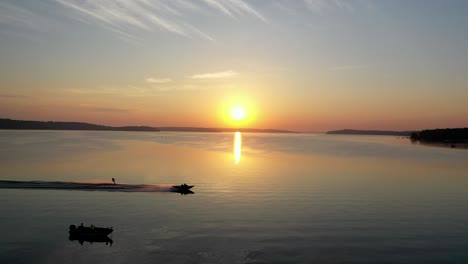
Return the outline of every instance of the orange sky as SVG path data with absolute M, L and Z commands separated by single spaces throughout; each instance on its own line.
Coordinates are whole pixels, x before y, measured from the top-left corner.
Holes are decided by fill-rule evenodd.
M 117 7 L 105 1 L 56 0 L 51 3 L 10 1 L 0 5 L 0 117 L 27 120 L 77 121 L 119 126 L 128 125 L 271 128 L 318 132 L 344 128 L 394 130 L 418 130 L 427 128 L 468 127 L 468 38 L 467 2 L 413 1 L 259 1 L 228 2 L 221 0 L 191 3 L 191 8 L 178 2 L 149 1 L 145 9 L 139 1 L 128 1 L 125 6 Z M 248 114 L 246 120 L 237 123 L 229 119 L 230 107 L 243 104 Z

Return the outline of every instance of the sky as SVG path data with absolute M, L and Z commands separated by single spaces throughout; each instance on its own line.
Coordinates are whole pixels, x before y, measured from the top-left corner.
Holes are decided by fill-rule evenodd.
M 468 127 L 468 1 L 460 0 L 349 0 L 66 0 L 0 0 L 0 117 L 27 120 L 78 121 L 109 125 L 228 127 L 272 128 L 319 132 L 344 128 L 394 130 L 418 130 L 430 128 Z M 247 118 L 237 122 L 229 117 L 230 108 L 241 106 L 247 113 Z

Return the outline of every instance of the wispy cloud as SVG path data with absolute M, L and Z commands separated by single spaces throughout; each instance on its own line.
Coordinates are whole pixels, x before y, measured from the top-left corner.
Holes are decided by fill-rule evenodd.
M 227 70 L 229 71 L 215 72 L 210 73 L 196 74 L 191 76 L 192 79 L 214 79 L 225 78 L 229 78 L 234 76 L 238 74 L 237 72 L 231 70 Z
M 111 31 L 128 40 L 133 41 L 140 35 L 146 35 L 141 32 L 152 32 L 158 29 L 166 32 L 185 37 L 200 37 L 211 41 L 215 40 L 212 36 L 188 21 L 188 17 L 196 15 L 201 15 L 206 14 L 206 11 L 214 10 L 222 14 L 233 18 L 248 15 L 267 23 L 267 19 L 251 6 L 243 0 L 201 0 L 197 1 L 175 0 L 95 0 L 91 1 L 71 0 L 53 0 L 72 12 L 72 17 L 81 22 L 91 19 L 98 23 L 103 27 Z
M 150 83 L 167 83 L 172 82 L 172 79 L 168 78 L 154 78 L 150 77 L 145 79 L 145 82 Z
M 230 2 L 234 7 L 235 8 L 253 16 L 259 19 L 264 22 L 268 22 L 266 18 L 253 8 L 245 2 L 241 0 L 231 0 Z
M 212 42 L 215 42 L 215 39 L 211 36 L 202 31 L 195 27 L 187 23 L 184 23 L 184 26 L 189 29 L 196 34 L 202 38 L 203 38 Z
M 201 30 L 192 25 L 192 28 L 184 27 L 182 12 L 186 10 L 190 5 L 182 1 L 173 1 L 129 0 L 98 0 L 88 1 L 66 0 L 54 0 L 64 7 L 74 12 L 78 21 L 83 21 L 83 16 L 93 19 L 104 27 L 119 35 L 132 41 L 138 38 L 139 35 L 148 35 L 141 32 L 153 32 L 157 29 L 185 37 L 190 37 L 198 35 Z M 178 11 L 179 7 L 182 11 Z
M 187 33 L 178 25 L 162 18 L 158 17 L 154 15 L 150 15 L 150 17 L 151 21 L 163 29 L 168 31 L 169 32 L 183 36 L 189 37 L 189 34 Z
M 210 6 L 215 9 L 217 9 L 226 15 L 231 16 L 229 17 L 234 17 L 234 16 L 230 10 L 223 4 L 219 1 L 213 0 L 203 0 L 204 2 Z
M 239 16 L 247 14 L 257 18 L 264 22 L 267 22 L 267 19 L 251 6 L 242 0 L 203 0 L 203 2 L 212 8 L 217 10 L 230 17 L 235 18 Z

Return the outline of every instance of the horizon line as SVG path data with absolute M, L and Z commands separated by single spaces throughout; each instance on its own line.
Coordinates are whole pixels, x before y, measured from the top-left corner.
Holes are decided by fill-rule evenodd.
M 7 120 L 29 122 L 45 122 L 68 123 L 78 123 L 94 125 L 103 126 L 114 128 L 135 127 L 143 127 L 161 129 L 167 129 L 171 128 L 176 129 L 197 129 L 230 130 L 255 130 L 272 131 L 288 133 L 317 134 L 338 131 L 356 131 L 391 132 L 416 132 L 424 130 L 435 129 L 446 129 L 450 127 L 427 128 L 416 130 L 409 129 L 403 130 L 374 129 L 364 129 L 348 128 L 336 129 L 324 131 L 292 130 L 285 128 L 266 128 L 244 127 L 217 127 L 195 126 L 190 126 L 168 125 L 162 126 L 140 125 L 119 125 L 119 126 L 104 124 L 99 124 L 81 121 L 68 121 L 46 120 L 26 120 L 1 117 L 0 116 L 0 120 Z M 233 132 L 231 131 L 218 131 L 221 132 Z

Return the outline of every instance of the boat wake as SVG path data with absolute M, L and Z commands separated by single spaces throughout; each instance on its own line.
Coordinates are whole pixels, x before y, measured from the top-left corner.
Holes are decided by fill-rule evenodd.
M 68 182 L 37 181 L 10 181 L 0 180 L 0 189 L 29 189 L 62 190 L 71 190 L 94 191 L 101 191 L 124 192 L 169 192 L 171 188 L 171 185 L 158 185 L 136 184 L 124 184 L 102 183 L 90 183 Z

